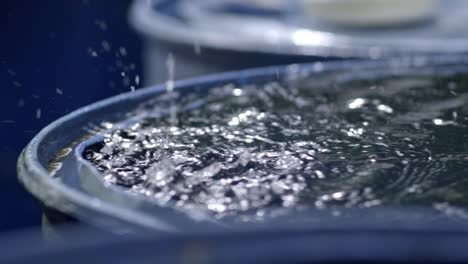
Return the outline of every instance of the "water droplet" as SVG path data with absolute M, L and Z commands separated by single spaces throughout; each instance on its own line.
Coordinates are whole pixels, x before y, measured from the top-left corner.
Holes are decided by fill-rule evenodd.
M 119 49 L 120 55 L 125 57 L 126 55 L 127 57 L 127 51 L 125 47 L 120 47 Z
M 105 52 L 110 52 L 111 50 L 111 46 L 109 42 L 105 40 L 101 42 L 101 44 Z
M 353 100 L 348 103 L 349 110 L 350 109 L 354 109 L 361 108 L 367 101 L 365 99 L 361 98 L 357 98 Z
M 393 113 L 393 109 L 390 107 L 386 105 L 381 104 L 377 106 L 377 108 L 378 110 L 386 113 L 391 114 Z
M 345 194 L 345 192 L 336 192 L 332 194 L 333 199 L 339 200 L 343 198 L 344 198 Z
M 320 170 L 316 170 L 314 171 L 317 177 L 317 178 L 322 179 L 326 178 L 325 177 L 325 176 Z
M 39 109 L 36 109 L 36 119 L 40 119 L 42 114 L 42 112 L 41 108 L 37 108 Z
M 456 122 L 449 120 L 445 121 L 447 120 L 437 119 L 433 119 L 433 123 L 438 126 L 455 125 L 456 125 Z
M 242 89 L 236 88 L 237 89 L 233 89 L 233 95 L 236 96 L 241 96 L 242 94 Z
M 138 87 L 140 83 L 140 79 L 139 75 L 136 75 L 135 78 L 135 83 Z

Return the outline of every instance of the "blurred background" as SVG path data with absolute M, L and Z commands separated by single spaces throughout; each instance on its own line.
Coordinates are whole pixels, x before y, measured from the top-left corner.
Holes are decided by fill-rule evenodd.
M 80 107 L 95 101 L 130 90 L 130 77 L 134 83 L 135 76 L 141 76 L 141 43 L 135 32 L 128 27 L 127 16 L 130 1 L 92 0 L 75 0 L 71 1 L 55 0 L 39 1 L 17 0 L 8 0 L 0 2 L 0 26 L 1 30 L 0 53 L 0 85 L 2 92 L 0 104 L 0 130 L 2 141 L 0 148 L 0 158 L 3 164 L 0 168 L 0 232 L 27 227 L 40 226 L 41 214 L 38 204 L 22 187 L 18 182 L 16 174 L 16 163 L 21 150 L 41 128 L 56 119 Z M 124 70 L 128 76 L 122 76 Z
M 32 245 L 42 244 L 42 235 L 40 230 L 42 213 L 39 204 L 21 185 L 17 179 L 16 164 L 21 151 L 40 130 L 53 121 L 81 107 L 108 97 L 164 82 L 171 78 L 178 79 L 219 72 L 257 67 L 307 62 L 314 62 L 313 69 L 321 70 L 323 61 L 350 59 L 378 59 L 399 56 L 408 57 L 412 56 L 468 53 L 468 0 L 187 0 L 1 0 L 0 5 L 0 140 L 0 211 L 0 243 L 9 245 L 5 250 L 13 260 L 19 255 L 35 256 L 38 252 L 23 246 L 26 239 Z M 340 232 L 318 236 L 311 233 L 308 237 L 290 244 L 279 230 L 274 239 L 267 233 L 260 237 L 257 232 L 236 236 L 227 232 L 221 238 L 204 232 L 214 248 L 223 254 L 228 251 L 236 257 L 240 245 L 246 257 L 257 260 L 257 245 L 264 241 L 264 256 L 281 257 L 281 251 L 274 250 L 291 247 L 294 254 L 310 253 L 307 247 L 311 241 L 319 246 L 317 252 L 326 256 L 338 256 L 329 245 L 348 249 L 349 254 L 354 255 L 355 245 L 362 255 L 396 248 L 405 253 L 408 245 L 392 238 L 386 243 L 376 243 L 365 234 L 354 244 L 354 235 L 343 240 Z M 87 240 L 83 245 L 91 252 L 84 255 L 92 260 L 108 244 L 112 252 L 119 252 L 127 258 L 135 247 L 141 257 L 166 258 L 184 257 L 185 263 L 200 259 L 199 263 L 206 263 L 202 253 L 206 244 L 192 242 L 200 238 L 188 238 L 189 244 L 176 240 L 157 244 L 167 246 L 157 251 L 145 240 L 137 242 L 111 238 L 112 243 L 118 240 L 120 248 L 116 251 L 108 241 L 89 239 L 88 233 L 79 231 L 68 236 L 75 238 L 81 233 Z M 399 239 L 412 242 L 416 246 L 428 246 L 430 253 L 432 247 L 439 248 L 437 236 L 428 244 L 423 236 L 414 236 L 401 231 Z M 35 241 L 28 236 L 15 236 L 22 230 L 34 230 Z M 461 240 L 456 239 L 445 244 L 462 246 Z M 173 62 L 175 66 L 174 76 L 168 68 Z M 236 264 L 232 257 L 228 254 L 226 258 Z M 297 233 L 289 235 L 294 239 Z M 161 257 L 159 252 L 167 253 Z M 438 254 L 443 257 L 452 255 Z
M 0 3 L 0 24 L 2 37 L 0 41 L 0 86 L 2 90 L 0 106 L 0 131 L 3 141 L 0 146 L 0 157 L 4 164 L 0 168 L 0 232 L 40 226 L 42 214 L 37 203 L 19 184 L 16 175 L 16 161 L 23 147 L 47 124 L 80 107 L 107 97 L 165 81 L 170 77 L 183 78 L 216 72 L 262 66 L 344 59 L 376 59 L 384 57 L 467 52 L 468 1 L 456 0 L 444 1 L 426 0 L 405 1 L 401 0 L 329 0 L 251 0 L 152 0 L 144 1 L 78 0 L 69 1 L 59 0 L 34 1 L 20 0 L 5 0 Z M 167 68 L 168 57 L 175 60 L 175 76 L 169 76 Z

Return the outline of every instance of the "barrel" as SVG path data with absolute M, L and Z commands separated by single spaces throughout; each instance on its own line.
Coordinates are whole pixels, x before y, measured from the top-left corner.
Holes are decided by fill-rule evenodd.
M 464 10 L 468 7 L 466 1 L 461 0 L 449 1 L 441 1 L 433 11 L 423 11 L 432 15 L 411 22 L 399 24 L 354 26 L 350 23 L 330 23 L 323 19 L 319 19 L 321 12 L 333 12 L 334 17 L 346 17 L 335 14 L 351 8 L 355 13 L 359 7 L 366 8 L 366 1 L 354 1 L 350 2 L 334 1 L 328 4 L 321 1 L 310 0 L 292 1 L 270 1 L 272 6 L 255 4 L 269 1 L 235 1 L 231 0 L 213 1 L 165 0 L 135 0 L 130 8 L 129 20 L 134 29 L 141 34 L 144 44 L 143 54 L 144 66 L 144 75 L 146 84 L 154 84 L 164 82 L 171 78 L 179 79 L 219 72 L 266 66 L 343 59 L 360 58 L 375 59 L 399 56 L 467 53 L 468 39 L 464 26 L 467 22 Z M 381 8 L 386 13 L 391 6 L 385 6 L 385 1 L 380 1 L 368 7 L 371 13 L 375 13 Z M 175 73 L 169 73 L 166 62 L 170 56 L 175 62 Z M 365 20 L 368 15 L 377 19 L 383 17 L 364 13 L 360 20 Z M 395 2 L 392 10 L 401 8 L 401 2 Z M 354 16 L 360 15 L 348 11 L 345 15 Z M 308 8 L 299 4 L 310 6 L 311 12 L 307 12 Z M 416 6 L 422 2 L 430 1 L 417 1 Z
M 158 85 L 113 97 L 79 109 L 61 118 L 44 128 L 28 145 L 23 151 L 18 162 L 18 176 L 21 183 L 42 205 L 50 227 L 73 223 L 80 223 L 113 233 L 136 233 L 147 230 L 163 233 L 176 233 L 200 230 L 221 231 L 243 229 L 269 230 L 274 229 L 293 230 L 299 225 L 290 223 L 290 218 L 299 219 L 312 217 L 311 227 L 320 229 L 330 223 L 336 223 L 326 228 L 331 230 L 346 228 L 353 229 L 356 225 L 384 233 L 390 230 L 409 227 L 424 230 L 433 228 L 427 222 L 441 220 L 440 216 L 432 217 L 433 212 L 432 208 L 387 208 L 360 210 L 341 220 L 322 211 L 310 210 L 286 214 L 267 222 L 257 222 L 242 224 L 229 220 L 216 219 L 199 212 L 188 213 L 166 206 L 162 206 L 147 198 L 130 194 L 121 188 L 107 184 L 98 170 L 82 157 L 86 148 L 103 140 L 102 134 L 105 130 L 128 126 L 142 117 L 134 112 L 167 92 L 165 85 Z M 396 79 L 402 76 L 423 74 L 427 76 L 443 77 L 452 74 L 468 74 L 467 58 L 461 55 L 455 56 L 403 58 L 398 59 L 331 62 L 261 68 L 213 75 L 176 82 L 174 90 L 181 94 L 201 94 L 227 85 L 242 86 L 254 84 L 263 84 L 280 80 L 286 81 L 306 79 L 315 80 L 310 88 L 314 92 L 314 83 L 320 83 L 324 80 L 341 84 L 363 79 L 372 82 L 384 78 Z M 441 228 L 450 223 L 450 218 L 443 217 Z M 158 102 L 163 109 L 167 109 L 164 99 Z M 119 125 L 112 128 L 106 127 L 109 122 Z M 185 110 L 196 110 L 197 104 Z M 366 225 L 360 224 L 364 216 Z

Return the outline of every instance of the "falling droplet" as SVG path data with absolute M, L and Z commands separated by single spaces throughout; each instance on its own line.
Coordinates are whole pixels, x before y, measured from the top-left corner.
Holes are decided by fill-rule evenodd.
M 36 119 L 40 119 L 42 114 L 41 108 L 38 108 L 36 111 Z
M 125 47 L 120 47 L 119 49 L 120 55 L 125 57 L 126 55 L 127 57 L 127 51 Z
M 171 99 L 170 114 L 170 120 L 173 125 L 177 124 L 177 120 L 176 111 L 177 111 L 173 96 L 174 96 L 173 92 L 174 88 L 175 63 L 175 60 L 172 53 L 169 53 L 167 58 L 166 61 L 166 65 L 168 73 L 168 79 L 166 83 L 166 90 L 168 94 Z
M 367 101 L 365 99 L 361 98 L 357 98 L 349 102 L 348 106 L 350 109 L 354 109 L 361 108 Z
M 315 175 L 316 173 L 317 178 L 322 179 L 326 178 L 325 177 L 325 175 L 319 170 L 315 170 Z
M 242 89 L 237 88 L 233 90 L 233 95 L 236 96 L 241 96 L 243 92 Z
M 93 57 L 97 57 L 98 55 L 98 54 L 92 47 L 88 47 L 87 51 L 89 55 Z
M 386 113 L 391 114 L 393 113 L 393 109 L 389 106 L 381 104 L 382 105 L 378 105 L 377 108 L 378 110 Z
M 456 125 L 456 122 L 449 120 L 448 121 L 440 119 L 433 119 L 433 123 L 438 126 L 454 125 Z
M 101 44 L 104 50 L 104 51 L 109 52 L 110 52 L 111 48 L 110 43 L 108 41 L 104 40 Z

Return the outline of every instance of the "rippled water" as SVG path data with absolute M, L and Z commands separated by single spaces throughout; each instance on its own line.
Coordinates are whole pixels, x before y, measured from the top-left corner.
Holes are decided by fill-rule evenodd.
M 312 206 L 316 208 L 359 207 L 371 207 L 381 205 L 468 205 L 468 77 L 461 74 L 437 79 L 421 76 L 411 76 L 368 81 L 316 84 L 312 79 L 292 84 L 269 83 L 261 86 L 237 87 L 230 85 L 215 89 L 203 97 L 203 104 L 194 110 L 177 113 L 177 126 L 167 117 L 146 118 L 126 129 L 120 129 L 106 135 L 103 143 L 94 145 L 85 152 L 85 157 L 98 167 L 107 183 L 125 187 L 131 192 L 150 197 L 162 205 L 172 201 L 176 207 L 205 208 L 218 217 L 246 212 L 262 214 L 274 207 Z M 201 99 L 191 96 L 189 102 Z

